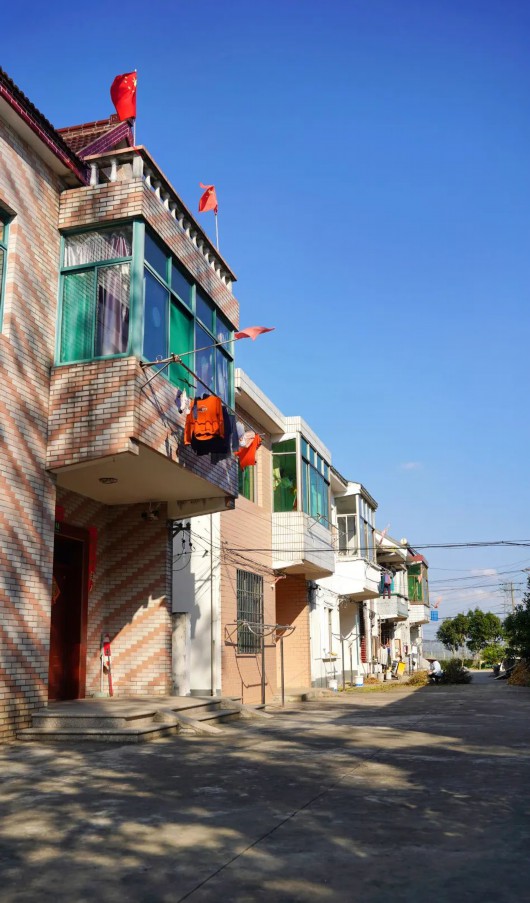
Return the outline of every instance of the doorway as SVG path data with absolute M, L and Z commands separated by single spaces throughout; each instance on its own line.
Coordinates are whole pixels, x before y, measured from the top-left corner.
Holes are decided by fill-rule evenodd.
M 83 698 L 85 694 L 87 606 L 88 595 L 87 574 L 88 535 L 86 531 L 59 524 L 59 531 L 55 535 L 53 569 L 48 690 L 49 701 L 57 701 Z

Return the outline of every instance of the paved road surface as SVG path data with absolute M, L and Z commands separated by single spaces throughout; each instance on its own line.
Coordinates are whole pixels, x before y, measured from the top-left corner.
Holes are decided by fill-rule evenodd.
M 470 686 L 371 692 L 293 707 L 262 723 L 238 723 L 216 738 L 172 738 L 134 747 L 63 747 L 14 744 L 0 748 L 0 897 L 1 901 L 184 901 L 212 903 L 375 901 L 512 903 L 530 899 L 530 690 L 510 687 L 480 673 Z

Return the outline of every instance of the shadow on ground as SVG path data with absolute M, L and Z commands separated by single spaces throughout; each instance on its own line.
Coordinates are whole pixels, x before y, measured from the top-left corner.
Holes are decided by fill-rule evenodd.
M 494 894 L 496 903 L 526 898 L 530 873 L 527 854 L 530 826 L 528 792 L 530 773 L 530 691 L 493 682 L 487 674 L 468 686 L 424 688 L 319 701 L 292 707 L 263 722 L 238 722 L 216 738 L 171 738 L 136 747 L 66 747 L 14 744 L 0 748 L 0 858 L 3 900 L 198 901 L 367 901 L 412 900 L 435 895 L 437 902 L 489 899 Z

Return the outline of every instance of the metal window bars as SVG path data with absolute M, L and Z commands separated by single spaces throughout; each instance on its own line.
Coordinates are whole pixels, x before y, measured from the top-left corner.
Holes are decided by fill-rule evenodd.
M 272 646 L 280 645 L 281 685 L 281 706 L 285 705 L 284 649 L 283 642 L 284 638 L 292 634 L 295 629 L 295 625 L 266 624 L 261 621 L 250 621 L 246 619 L 240 619 L 225 626 L 225 645 L 235 647 L 239 652 L 239 639 L 243 630 L 246 636 L 251 636 L 256 639 L 255 654 L 261 653 L 261 704 L 265 705 L 266 672 L 265 663 L 265 655 L 266 639 L 270 640 Z

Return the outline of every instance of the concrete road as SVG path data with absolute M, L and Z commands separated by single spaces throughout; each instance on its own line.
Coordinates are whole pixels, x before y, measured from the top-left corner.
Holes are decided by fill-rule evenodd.
M 216 903 L 374 901 L 514 903 L 530 898 L 530 691 L 493 681 L 489 675 L 477 675 L 470 686 L 372 692 L 293 706 L 264 722 L 231 723 L 220 737 L 166 739 L 135 747 L 66 747 L 14 744 L 0 748 L 0 901 L 183 901 Z

